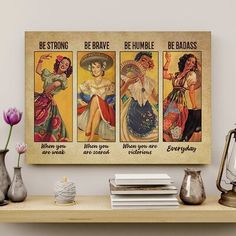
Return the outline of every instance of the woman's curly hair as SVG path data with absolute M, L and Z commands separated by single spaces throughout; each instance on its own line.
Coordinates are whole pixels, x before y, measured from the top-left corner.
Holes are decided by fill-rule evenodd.
M 195 65 L 192 70 L 195 71 L 197 70 L 197 60 L 196 56 L 195 56 L 192 54 L 184 54 L 183 56 L 179 58 L 178 66 L 179 70 L 179 72 L 182 72 L 184 69 L 186 61 L 190 58 L 195 58 Z
M 67 78 L 70 77 L 71 73 L 72 75 L 73 70 L 72 66 L 71 63 L 72 65 L 70 58 L 66 57 L 63 57 L 61 61 L 58 60 L 57 58 L 55 63 L 54 66 L 54 70 L 57 74 L 57 72 L 59 68 L 60 62 L 63 60 L 65 59 L 69 61 L 69 66 L 65 72 L 63 73 L 65 73 Z

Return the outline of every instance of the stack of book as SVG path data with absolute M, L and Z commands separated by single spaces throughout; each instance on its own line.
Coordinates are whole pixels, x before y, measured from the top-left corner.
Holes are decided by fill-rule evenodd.
M 172 184 L 173 182 L 168 174 L 116 174 L 114 179 L 109 180 L 110 184 L 111 202 L 112 209 L 148 209 L 177 208 L 179 205 L 176 195 L 177 195 L 177 188 Z

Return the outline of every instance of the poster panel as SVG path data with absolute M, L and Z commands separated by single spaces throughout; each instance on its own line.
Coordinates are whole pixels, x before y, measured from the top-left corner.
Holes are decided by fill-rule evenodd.
M 25 49 L 26 71 L 25 88 L 26 93 L 25 106 L 26 125 L 25 133 L 28 146 L 27 159 L 28 164 L 209 164 L 211 160 L 211 32 L 26 32 L 25 37 L 26 45 Z

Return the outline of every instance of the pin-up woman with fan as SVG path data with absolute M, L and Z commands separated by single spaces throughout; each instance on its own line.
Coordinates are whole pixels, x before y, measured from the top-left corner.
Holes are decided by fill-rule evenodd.
M 124 61 L 121 67 L 121 101 L 122 105 L 121 118 L 121 141 L 157 141 L 158 137 L 157 129 L 158 125 L 158 107 L 157 103 L 158 101 L 156 91 L 156 84 L 154 80 L 146 76 L 146 71 L 154 69 L 154 64 L 151 52 L 140 52 L 136 55 L 135 60 Z

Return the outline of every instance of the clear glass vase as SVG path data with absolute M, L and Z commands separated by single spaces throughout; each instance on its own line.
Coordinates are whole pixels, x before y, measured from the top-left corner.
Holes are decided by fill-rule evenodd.
M 25 200 L 27 196 L 27 191 L 25 185 L 24 185 L 21 173 L 21 167 L 14 167 L 14 176 L 10 187 L 8 193 L 8 198 L 13 202 L 21 202 Z

